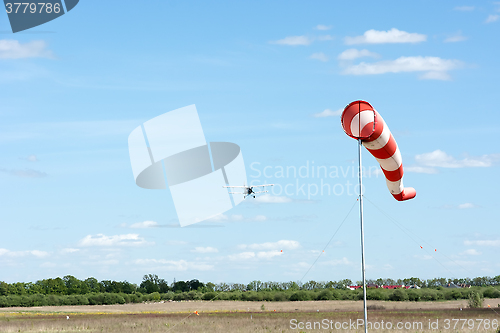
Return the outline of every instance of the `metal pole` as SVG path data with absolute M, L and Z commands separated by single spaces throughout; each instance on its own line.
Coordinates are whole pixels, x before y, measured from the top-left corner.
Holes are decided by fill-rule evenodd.
M 359 190 L 360 214 L 361 236 L 361 244 L 362 266 L 363 293 L 364 320 L 365 333 L 367 333 L 367 315 L 366 294 L 366 285 L 365 268 L 364 245 L 364 237 L 363 214 L 363 202 L 362 179 L 362 166 L 361 149 L 362 143 L 361 139 L 358 139 L 358 149 L 359 171 Z

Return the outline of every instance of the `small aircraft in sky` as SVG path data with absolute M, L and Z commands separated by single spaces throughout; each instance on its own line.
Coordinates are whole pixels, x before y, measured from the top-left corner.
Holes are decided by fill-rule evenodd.
M 223 186 L 223 188 L 242 188 L 244 192 L 230 192 L 228 193 L 235 194 L 243 194 L 245 198 L 249 196 L 253 196 L 253 198 L 256 198 L 255 194 L 263 193 L 267 193 L 269 191 L 259 191 L 255 192 L 254 189 L 255 187 L 259 187 L 274 186 L 274 184 L 265 184 L 263 185 L 259 185 L 245 186 L 247 185 L 241 186 Z

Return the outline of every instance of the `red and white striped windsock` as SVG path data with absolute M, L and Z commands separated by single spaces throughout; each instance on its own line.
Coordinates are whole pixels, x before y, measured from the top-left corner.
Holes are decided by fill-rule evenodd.
M 384 120 L 380 115 L 368 102 L 359 100 L 351 103 L 344 109 L 341 118 L 342 126 L 346 134 L 355 139 L 360 139 L 365 148 L 374 156 L 379 163 L 386 178 L 387 187 L 396 200 L 401 201 L 412 199 L 417 195 L 415 189 L 410 187 L 404 188 L 402 180 L 403 172 L 402 158 L 396 142 Z

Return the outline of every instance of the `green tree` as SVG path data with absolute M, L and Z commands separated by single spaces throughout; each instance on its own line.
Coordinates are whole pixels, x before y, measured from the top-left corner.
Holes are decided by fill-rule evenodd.
M 173 284 L 172 289 L 175 292 L 185 292 L 189 291 L 189 287 L 187 283 L 184 281 L 178 281 Z
M 0 281 L 0 296 L 4 296 L 7 295 L 8 291 L 8 284 L 2 281 Z
M 203 287 L 205 285 L 199 281 L 200 280 L 194 279 L 187 282 L 190 290 L 198 290 L 198 289 Z
M 160 279 L 157 275 L 153 274 L 148 274 L 143 276 L 143 280 L 140 285 L 140 288 L 143 288 L 147 294 L 148 293 L 158 292 L 160 291 L 159 282 L 160 284 Z
M 68 295 L 77 294 L 82 294 L 81 285 L 82 283 L 83 282 L 73 276 L 69 275 L 63 276 L 63 280 L 67 289 L 67 293 Z
M 137 290 L 137 285 L 134 284 L 126 281 L 122 282 L 122 292 L 126 293 L 127 294 L 131 294 Z M 163 293 L 167 292 L 168 290 L 162 291 L 161 284 L 160 287 L 160 292 Z M 168 289 L 168 284 L 167 287 Z
M 101 286 L 98 280 L 93 277 L 91 277 L 84 280 L 84 283 L 87 287 L 87 289 L 89 293 L 97 293 L 101 292 Z M 104 291 L 103 289 L 102 291 Z

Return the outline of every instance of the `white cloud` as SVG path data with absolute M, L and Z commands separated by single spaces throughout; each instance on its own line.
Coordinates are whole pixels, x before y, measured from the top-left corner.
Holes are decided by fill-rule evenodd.
M 29 251 L 29 253 L 39 258 L 40 258 L 48 256 L 48 252 L 37 250 L 32 250 L 34 251 Z
M 363 62 L 359 64 L 350 66 L 344 70 L 343 74 L 356 75 L 370 75 L 390 73 L 409 72 L 431 72 L 421 78 L 434 79 L 446 79 L 447 77 L 445 72 L 451 70 L 459 68 L 463 65 L 461 61 L 450 59 L 442 59 L 438 57 L 429 57 L 415 56 L 413 57 L 401 57 L 395 60 L 383 61 L 372 63 L 367 63 Z
M 469 249 L 461 253 L 461 255 L 481 255 L 481 252 L 478 251 L 474 249 Z
M 229 220 L 229 216 L 222 213 L 208 219 L 206 220 L 208 221 L 212 221 L 216 222 L 223 221 L 227 221 Z
M 426 41 L 427 37 L 426 35 L 415 33 L 410 33 L 396 29 L 397 28 L 393 28 L 388 31 L 379 31 L 372 29 L 365 32 L 362 36 L 350 37 L 345 37 L 345 43 L 349 45 L 358 44 L 372 44 L 395 43 L 416 43 Z
M 500 239 L 496 240 L 479 240 L 471 241 L 467 240 L 463 242 L 467 246 L 483 246 L 496 247 L 500 247 Z
M 332 26 L 320 25 L 322 24 L 318 25 L 315 28 L 318 30 L 323 30 L 321 31 L 329 30 L 333 27 Z
M 242 244 L 237 247 L 241 249 L 260 250 L 291 250 L 296 249 L 300 247 L 300 243 L 296 241 L 290 240 L 281 240 L 277 242 L 271 242 L 261 243 L 259 244 L 255 243 L 250 245 Z
M 458 205 L 458 209 L 468 209 L 476 208 L 480 207 L 476 205 L 471 203 L 463 203 L 465 204 L 460 204 Z
M 153 245 L 154 243 L 148 242 L 137 234 L 128 234 L 120 235 L 106 236 L 103 234 L 97 234 L 96 236 L 88 235 L 86 236 L 79 242 L 80 246 L 134 246 Z
M 288 197 L 284 196 L 273 196 L 266 194 L 268 195 L 262 195 L 253 200 L 258 203 L 287 203 L 292 202 L 292 199 Z
M 352 264 L 346 257 L 342 257 L 344 258 L 328 261 L 323 262 L 323 265 L 331 266 L 344 265 L 350 265 Z
M 464 204 L 454 205 L 444 205 L 438 208 L 445 209 L 466 209 L 479 208 L 480 206 L 470 203 L 462 203 Z
M 454 10 L 461 11 L 472 11 L 476 8 L 473 6 L 458 6 L 454 8 Z
M 217 248 L 211 247 L 195 247 L 195 249 L 193 250 L 191 250 L 191 252 L 198 253 L 215 253 L 219 252 Z
M 448 43 L 451 42 L 459 42 L 467 40 L 468 38 L 462 35 L 461 32 L 459 32 L 456 34 L 448 37 L 443 41 Z
M 478 157 L 467 157 L 463 159 L 459 160 L 439 149 L 432 152 L 418 155 L 415 156 L 415 160 L 420 164 L 430 167 L 454 168 L 477 167 L 488 167 L 492 166 L 494 161 L 500 158 L 499 154 L 493 154 L 485 155 Z
M 323 62 L 327 62 L 329 59 L 324 53 L 320 52 L 319 53 L 315 53 L 310 56 L 309 58 L 312 59 L 319 60 Z
M 339 116 L 342 114 L 343 110 L 344 109 L 339 109 L 335 111 L 333 111 L 330 109 L 325 109 L 324 111 L 317 113 L 313 114 L 313 117 L 319 118 L 326 117 Z
M 329 35 L 321 35 L 323 36 L 318 36 L 316 39 L 320 41 L 329 41 L 335 39 L 331 36 Z
M 339 61 L 340 60 L 352 60 L 363 57 L 371 57 L 375 58 L 379 57 L 379 54 L 372 52 L 369 51 L 365 49 L 361 50 L 355 49 L 348 49 L 344 51 L 338 56 Z
M 255 257 L 255 253 L 253 252 L 243 252 L 238 254 L 230 255 L 228 256 L 229 260 L 236 261 L 246 260 L 251 259 Z
M 0 40 L 0 59 L 9 59 L 32 58 L 53 58 L 53 55 L 51 51 L 47 50 L 47 44 L 43 41 L 33 41 L 22 44 L 16 40 Z
M 0 256 L 19 257 L 30 255 L 34 256 L 38 258 L 42 258 L 48 256 L 49 254 L 48 252 L 44 251 L 37 250 L 25 251 L 12 251 L 2 248 L 0 248 Z
M 283 254 L 282 250 L 274 250 L 270 251 L 262 251 L 257 253 L 257 258 L 266 259 L 270 259 L 274 257 L 279 256 Z
M 263 215 L 257 215 L 254 219 L 254 221 L 257 221 L 262 222 L 267 220 L 267 217 Z
M 23 169 L 25 170 L 17 169 L 8 169 L 0 168 L 0 172 L 6 173 L 16 177 L 25 178 L 43 178 L 47 176 L 48 175 L 44 172 L 31 169 Z
M 70 248 L 65 248 L 61 250 L 61 253 L 65 254 L 70 253 L 74 253 L 80 251 L 80 249 Z
M 489 15 L 486 20 L 485 23 L 491 23 L 497 21 L 500 17 L 500 15 L 494 14 L 493 15 Z
M 30 155 L 26 157 L 20 157 L 21 160 L 25 160 L 31 162 L 38 162 L 39 160 L 36 155 Z
M 131 228 L 145 228 L 158 227 L 158 223 L 154 221 L 143 221 L 145 222 L 140 222 L 132 224 L 130 227 Z
M 415 166 L 406 166 L 408 167 L 404 167 L 404 171 L 407 172 L 421 173 L 428 174 L 434 174 L 438 173 L 438 170 L 434 168 L 429 167 Z
M 295 46 L 304 45 L 302 46 L 310 45 L 313 41 L 313 39 L 309 37 L 305 36 L 290 36 L 280 40 L 269 42 L 272 44 L 284 45 Z
M 132 261 L 136 264 L 141 265 L 153 266 L 151 265 L 160 265 L 160 268 L 164 269 L 168 271 L 180 271 L 195 270 L 202 271 L 211 270 L 215 267 L 209 264 L 194 262 L 189 262 L 184 260 L 180 260 L 176 261 L 175 260 L 155 259 L 139 259 Z

